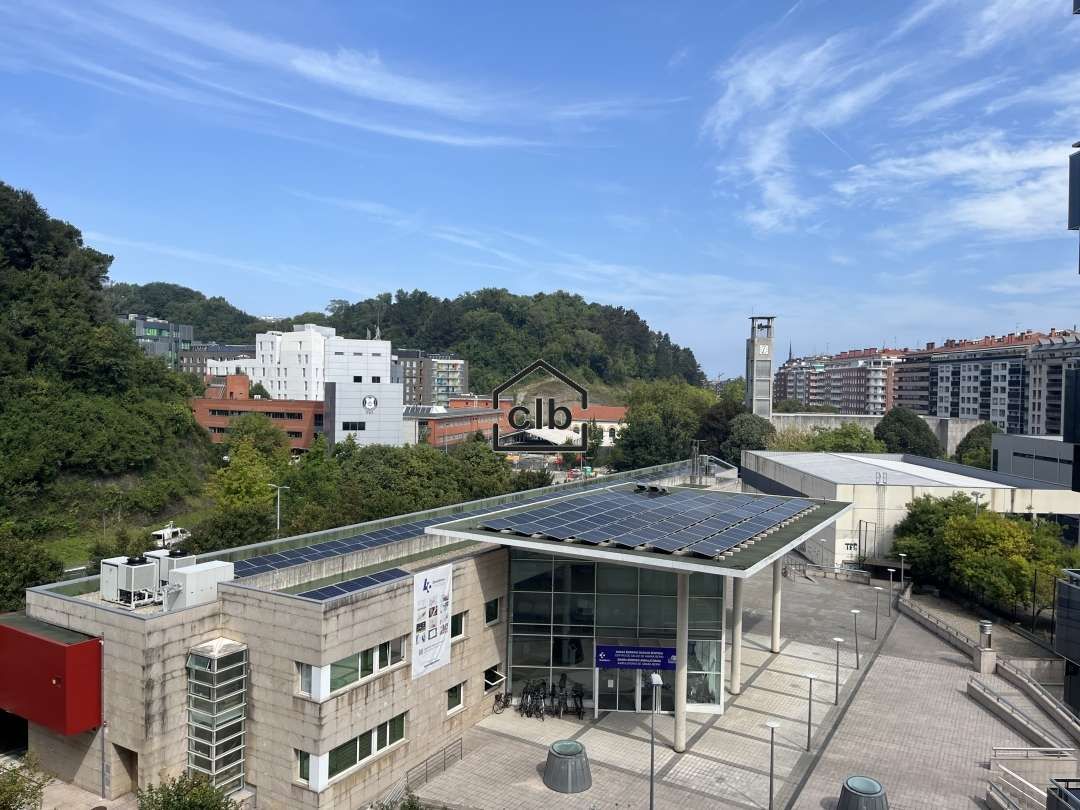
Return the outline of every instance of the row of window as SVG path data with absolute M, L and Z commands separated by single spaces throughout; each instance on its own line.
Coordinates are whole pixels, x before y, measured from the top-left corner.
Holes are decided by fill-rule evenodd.
M 344 421 L 342 424 L 342 431 L 349 432 L 362 431 L 366 429 L 366 423 L 359 421 Z
M 363 383 L 363 375 L 353 375 L 353 383 Z M 381 376 L 375 375 L 377 376 L 372 376 L 370 382 L 376 384 L 381 383 Z

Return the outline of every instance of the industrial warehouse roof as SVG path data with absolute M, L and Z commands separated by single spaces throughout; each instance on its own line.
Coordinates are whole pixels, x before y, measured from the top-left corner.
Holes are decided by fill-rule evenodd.
M 1068 489 L 1061 486 L 940 460 L 900 454 L 856 454 L 768 451 L 749 451 L 750 455 L 757 456 L 836 484 L 871 485 L 879 484 L 907 486 L 994 489 Z
M 673 487 L 668 488 L 641 483 L 621 485 L 550 501 L 511 508 L 430 527 L 428 534 L 485 542 L 564 555 L 606 560 L 637 566 L 747 576 L 800 543 L 808 535 L 833 522 L 850 505 L 842 502 Z

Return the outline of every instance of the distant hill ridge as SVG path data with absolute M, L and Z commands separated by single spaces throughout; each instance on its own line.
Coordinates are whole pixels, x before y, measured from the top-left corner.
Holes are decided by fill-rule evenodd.
M 157 282 L 141 285 L 115 282 L 105 290 L 109 305 L 116 315 L 138 313 L 193 325 L 197 341 L 236 343 L 253 343 L 255 333 L 272 329 L 290 330 L 295 323 L 311 322 L 335 327 L 340 335 L 360 338 L 377 324 L 395 347 L 456 352 L 470 361 L 471 388 L 484 391 L 540 356 L 583 381 L 619 386 L 631 381 L 678 378 L 694 384 L 704 383 L 704 375 L 692 351 L 673 343 L 668 334 L 652 330 L 634 310 L 584 301 L 581 296 L 561 291 L 524 296 L 493 288 L 463 293 L 454 298 L 441 298 L 420 290 L 386 293 L 354 303 L 339 299 L 331 301 L 325 313 L 306 312 L 284 321 L 270 322 L 248 314 L 219 297 L 208 297 L 193 289 L 174 284 Z

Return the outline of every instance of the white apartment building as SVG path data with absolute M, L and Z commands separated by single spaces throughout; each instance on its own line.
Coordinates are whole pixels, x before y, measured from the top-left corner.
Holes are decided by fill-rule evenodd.
M 295 325 L 293 332 L 272 331 L 256 335 L 255 358 L 207 362 L 211 374 L 245 373 L 253 384 L 260 383 L 274 399 L 326 401 L 325 434 L 332 445 L 351 434 L 357 443 L 399 445 L 403 443 L 403 386 L 397 371 L 390 341 L 353 339 L 337 336 L 334 328 L 311 324 Z

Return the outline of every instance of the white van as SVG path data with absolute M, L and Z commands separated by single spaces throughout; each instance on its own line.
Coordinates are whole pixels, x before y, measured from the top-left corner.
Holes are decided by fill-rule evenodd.
M 159 548 L 167 548 L 188 539 L 191 535 L 190 531 L 183 528 L 177 527 L 170 521 L 166 527 L 151 534 Z

